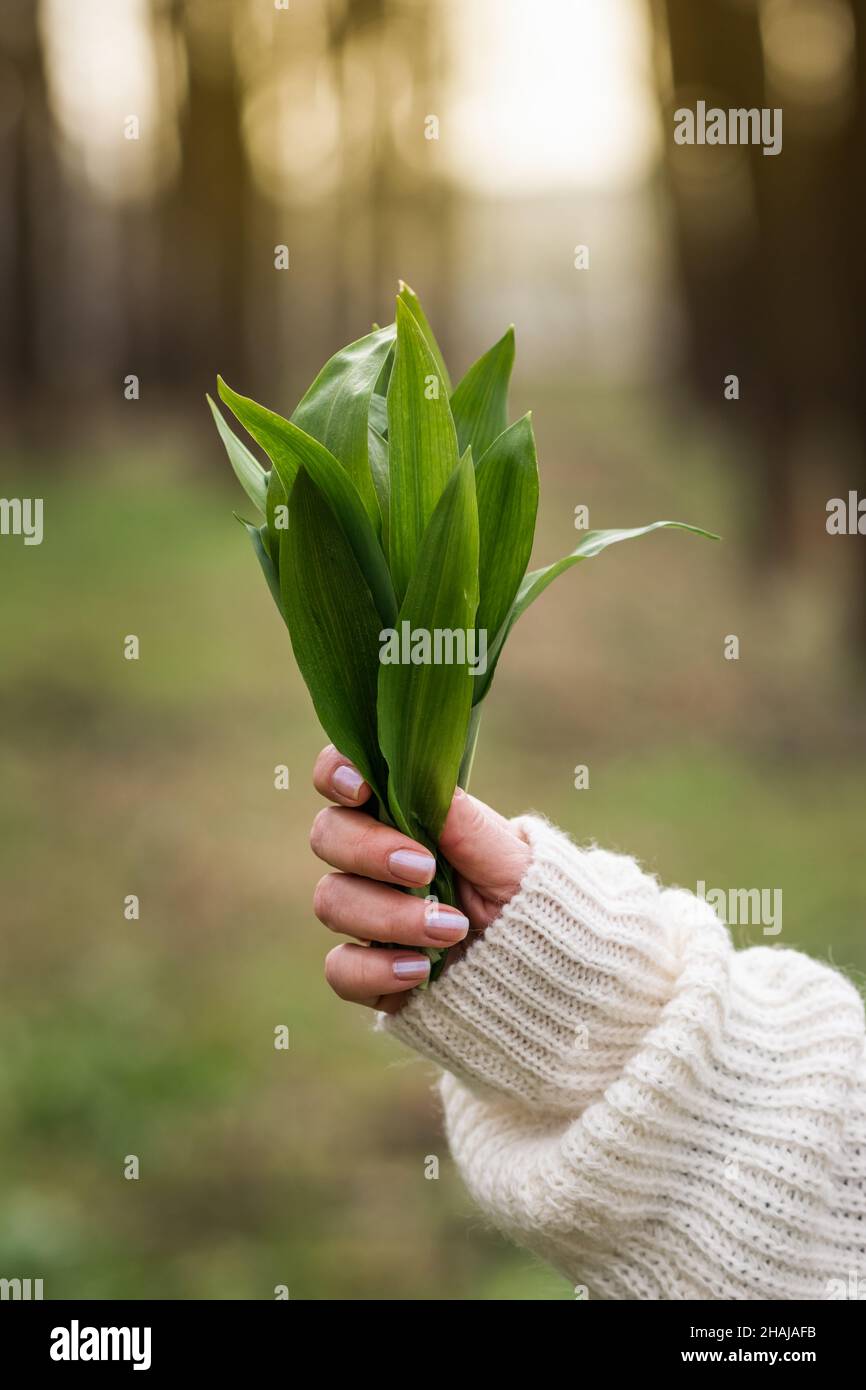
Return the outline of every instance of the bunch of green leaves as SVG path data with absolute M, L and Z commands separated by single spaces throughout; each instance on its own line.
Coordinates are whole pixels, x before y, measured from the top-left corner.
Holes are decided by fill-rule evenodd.
M 243 522 L 291 639 L 295 656 L 321 723 L 335 746 L 355 763 L 373 790 L 376 814 L 438 855 L 432 892 L 441 902 L 455 902 L 454 874 L 436 846 L 456 785 L 467 785 L 481 711 L 506 639 L 518 618 L 558 575 L 616 543 L 667 526 L 708 534 L 669 520 L 631 529 L 587 531 L 569 556 L 528 573 L 539 496 L 536 450 L 529 413 L 509 426 L 506 403 L 515 350 L 512 328 L 452 386 L 442 354 L 415 293 L 401 282 L 394 323 L 351 343 L 327 362 L 288 420 L 218 381 L 219 396 L 271 462 L 266 470 L 208 399 L 233 469 L 261 519 Z M 388 664 L 379 659 L 386 634 L 408 622 L 410 632 L 473 630 L 487 635 L 487 669 L 474 671 L 469 664 Z M 445 952 L 431 951 L 434 979 Z

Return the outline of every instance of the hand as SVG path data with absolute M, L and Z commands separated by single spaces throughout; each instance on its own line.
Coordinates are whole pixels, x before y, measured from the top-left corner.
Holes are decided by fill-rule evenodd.
M 363 944 L 341 944 L 330 951 L 325 962 L 326 980 L 342 999 L 394 1013 L 405 1003 L 405 994 L 429 975 L 430 959 L 416 950 L 367 950 L 370 941 L 397 942 L 408 947 L 454 947 L 449 959 L 465 948 L 468 934 L 482 932 L 516 892 L 530 860 L 530 848 L 517 831 L 497 812 L 458 788 L 438 843 L 457 874 L 458 896 L 462 909 L 430 903 L 385 885 L 422 886 L 432 882 L 436 861 L 424 846 L 357 809 L 371 796 L 371 789 L 353 765 L 329 744 L 316 760 L 313 780 L 318 792 L 337 804 L 317 813 L 309 839 L 314 853 L 341 872 L 326 874 L 317 884 L 313 901 L 314 914 L 331 930 L 352 936 Z

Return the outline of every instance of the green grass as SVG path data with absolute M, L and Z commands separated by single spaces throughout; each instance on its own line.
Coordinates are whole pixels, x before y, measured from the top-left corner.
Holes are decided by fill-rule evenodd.
M 0 543 L 0 583 L 16 597 L 6 608 L 0 700 L 4 927 L 0 1021 L 0 1273 L 44 1278 L 47 1297 L 269 1298 L 280 1283 L 296 1298 L 569 1299 L 568 1284 L 489 1230 L 464 1193 L 443 1143 L 429 1069 L 370 1031 L 371 1016 L 337 1002 L 322 982 L 321 959 L 331 942 L 308 906 L 320 869 L 306 846 L 307 827 L 318 804 L 308 774 L 322 739 L 252 554 L 230 514 L 236 493 L 132 457 L 46 482 L 45 544 L 25 550 L 8 537 Z M 744 589 L 736 550 L 671 535 L 579 567 L 516 628 L 482 727 L 474 789 L 509 814 L 535 806 L 578 836 L 635 853 L 668 883 L 783 888 L 784 929 L 780 940 L 863 972 L 862 748 L 848 737 L 850 705 L 838 670 L 826 662 L 810 677 L 810 644 L 786 642 L 778 597 Z M 566 549 L 573 503 L 598 498 L 593 525 L 608 524 L 617 491 L 590 447 L 577 497 L 563 443 L 548 437 L 549 500 L 542 521 L 538 562 Z M 693 461 L 687 504 L 670 511 L 731 533 L 735 500 Z M 637 513 L 622 524 L 642 521 L 654 489 L 625 459 Z M 750 638 L 740 664 L 722 662 L 720 634 L 740 630 Z M 141 637 L 140 662 L 122 660 L 125 634 Z M 590 790 L 572 789 L 574 764 L 590 764 Z M 140 895 L 141 921 L 123 920 L 123 897 Z M 291 791 L 273 789 L 274 764 L 289 764 Z M 139 1155 L 141 1180 L 123 1180 L 125 1155 Z M 273 1028 L 289 1025 L 291 1050 L 274 1051 Z M 424 1179 L 426 1156 L 440 1157 L 440 1179 Z M 814 624 L 806 594 L 789 611 Z

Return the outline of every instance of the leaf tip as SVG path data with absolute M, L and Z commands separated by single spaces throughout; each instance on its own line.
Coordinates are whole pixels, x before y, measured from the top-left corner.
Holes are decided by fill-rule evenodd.
M 220 399 L 225 403 L 231 407 L 231 403 L 233 398 L 237 399 L 237 393 L 233 390 L 222 376 L 217 374 L 217 388 Z
M 706 538 L 720 542 L 724 538 L 720 535 L 709 531 L 704 528 L 693 526 L 686 523 L 685 528 Z M 680 523 L 681 527 L 684 524 Z
M 509 325 L 496 346 L 500 349 L 511 362 L 515 354 L 515 325 Z

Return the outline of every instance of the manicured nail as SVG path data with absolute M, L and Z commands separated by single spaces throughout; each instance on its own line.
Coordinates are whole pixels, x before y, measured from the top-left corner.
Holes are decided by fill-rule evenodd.
M 346 764 L 342 764 L 334 770 L 331 780 L 334 788 L 340 795 L 356 801 L 365 780 L 355 767 Z
M 430 959 L 421 955 L 394 960 L 392 967 L 394 976 L 399 980 L 421 980 L 428 976 L 430 968 Z
M 454 943 L 462 939 L 467 933 L 469 925 L 468 919 L 460 912 L 439 906 L 429 906 L 425 914 L 425 926 L 426 934 L 432 939 L 446 943 Z
M 435 859 L 427 853 L 411 850 L 399 850 L 392 853 L 389 857 L 388 862 L 391 872 L 396 876 L 414 884 L 421 885 L 430 882 L 435 872 Z

